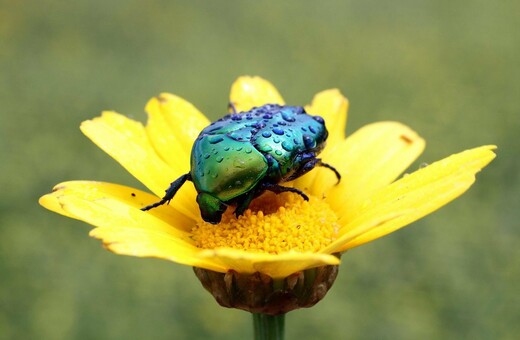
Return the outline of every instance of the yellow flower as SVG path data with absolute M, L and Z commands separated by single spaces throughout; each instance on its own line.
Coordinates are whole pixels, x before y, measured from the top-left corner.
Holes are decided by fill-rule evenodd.
M 104 112 L 101 116 L 80 125 L 83 133 L 124 167 L 154 193 L 152 194 L 128 187 L 103 182 L 75 181 L 62 183 L 40 199 L 40 204 L 48 209 L 66 216 L 84 221 L 95 226 L 90 235 L 103 241 L 105 247 L 114 253 L 143 257 L 156 257 L 219 273 L 261 274 L 278 280 L 311 268 L 339 265 L 339 254 L 392 232 L 434 211 L 464 193 L 475 182 L 475 174 L 494 158 L 493 146 L 483 146 L 455 154 L 398 179 L 404 170 L 422 153 L 425 141 L 408 127 L 396 122 L 379 122 L 365 126 L 345 139 L 345 129 L 348 101 L 337 89 L 319 92 L 306 108 L 308 113 L 323 116 L 329 131 L 327 146 L 320 156 L 325 162 L 334 166 L 343 175 L 340 184 L 329 169 L 317 168 L 289 184 L 312 196 L 307 203 L 291 192 L 277 195 L 269 193 L 255 200 L 248 211 L 237 220 L 229 208 L 220 225 L 209 225 L 202 221 L 195 198 L 196 192 L 192 184 L 184 184 L 170 204 L 144 212 L 140 208 L 157 201 L 172 181 L 189 171 L 191 146 L 200 131 L 211 122 L 190 103 L 179 97 L 165 93 L 151 99 L 146 106 L 149 121 L 144 125 L 115 112 Z M 258 77 L 241 77 L 232 85 L 230 100 L 240 112 L 268 103 L 284 104 L 282 97 L 272 84 Z

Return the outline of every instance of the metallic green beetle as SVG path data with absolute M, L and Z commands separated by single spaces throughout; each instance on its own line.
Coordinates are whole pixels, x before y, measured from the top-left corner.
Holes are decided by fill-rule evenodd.
M 295 188 L 281 186 L 280 183 L 296 179 L 317 166 L 321 166 L 331 169 L 339 181 L 341 177 L 338 171 L 330 165 L 322 162 L 317 156 L 324 147 L 328 135 L 323 118 L 307 114 L 303 107 L 268 104 L 246 112 L 238 113 L 229 114 L 204 128 L 194 143 L 191 153 L 191 171 L 172 182 L 162 200 L 141 209 L 145 211 L 169 202 L 179 189 L 187 180 L 193 182 L 198 194 L 197 199 L 202 218 L 207 222 L 215 224 L 219 223 L 223 214 L 229 205 L 236 206 L 235 213 L 237 217 L 244 213 L 253 199 L 267 190 L 277 193 L 286 192 L 294 192 L 309 200 L 306 194 Z

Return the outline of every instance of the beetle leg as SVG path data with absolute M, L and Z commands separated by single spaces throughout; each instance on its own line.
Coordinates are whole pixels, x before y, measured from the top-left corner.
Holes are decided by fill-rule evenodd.
M 257 194 L 256 190 L 251 191 L 245 195 L 244 199 L 239 202 L 234 212 L 234 213 L 237 218 L 243 214 L 247 209 L 254 198 L 257 197 L 256 192 Z
M 325 163 L 319 158 L 315 158 L 308 162 L 304 165 L 303 171 L 306 172 L 315 167 L 315 166 L 319 166 L 324 167 L 333 171 L 336 176 L 337 180 L 337 184 L 339 184 L 341 180 L 341 175 L 337 169 L 336 169 L 331 165 L 327 163 Z
M 318 159 L 318 163 L 315 165 L 318 165 L 329 169 L 333 171 L 335 174 L 337 178 L 337 183 L 335 184 L 339 184 L 341 180 L 341 175 L 339 172 L 339 171 L 329 164 L 322 162 L 321 159 Z
M 169 185 L 171 186 L 166 190 L 166 194 L 165 195 L 160 201 L 152 204 L 145 207 L 141 208 L 142 211 L 145 211 L 161 206 L 161 205 L 169 203 L 172 198 L 174 197 L 176 193 L 184 183 L 188 180 L 192 181 L 191 175 L 188 173 L 183 175 Z
M 318 158 L 309 158 L 314 155 L 312 154 L 306 154 L 304 155 L 305 159 L 304 158 L 305 162 L 300 169 L 287 179 L 285 180 L 288 181 L 293 180 L 305 174 L 317 166 L 321 166 L 329 169 L 333 171 L 335 174 L 337 178 L 337 183 L 338 185 L 341 179 L 341 174 L 334 167 L 327 163 L 322 162 L 322 160 Z
M 291 192 L 299 194 L 304 200 L 308 201 L 309 199 L 307 195 L 300 190 L 295 188 L 289 187 L 285 187 L 277 184 L 269 183 L 264 183 L 261 185 L 262 189 L 266 190 L 271 191 L 277 194 L 285 192 Z

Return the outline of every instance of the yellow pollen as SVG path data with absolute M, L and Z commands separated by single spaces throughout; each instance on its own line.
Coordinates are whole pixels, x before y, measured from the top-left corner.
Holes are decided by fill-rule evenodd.
M 197 247 L 207 249 L 226 247 L 256 252 L 275 254 L 288 251 L 307 252 L 317 252 L 336 239 L 339 229 L 336 215 L 328 205 L 318 198 L 311 196 L 309 201 L 304 201 L 300 195 L 288 192 L 280 194 L 267 192 L 252 202 L 248 210 L 237 219 L 233 214 L 234 208 L 230 208 L 224 213 L 221 223 L 215 225 L 201 221 L 192 230 L 192 237 Z

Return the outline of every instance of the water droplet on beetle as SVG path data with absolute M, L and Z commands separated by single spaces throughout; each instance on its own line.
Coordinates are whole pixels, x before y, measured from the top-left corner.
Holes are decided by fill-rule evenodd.
M 293 150 L 293 147 L 291 143 L 287 141 L 283 141 L 285 142 L 282 142 L 282 148 L 287 151 L 289 152 Z
M 208 138 L 209 143 L 212 144 L 216 144 L 221 142 L 225 139 L 223 137 L 219 135 L 214 135 L 216 136 L 212 136 Z
M 303 138 L 304 143 L 307 148 L 313 148 L 315 145 L 315 141 L 312 137 L 308 135 L 304 135 Z
M 282 117 L 285 121 L 290 122 L 294 122 L 295 120 L 295 118 L 293 114 L 289 111 L 285 111 L 287 110 L 283 111 L 282 112 Z
M 239 159 L 235 159 L 233 163 L 233 166 L 237 168 L 245 168 L 246 165 L 244 160 Z
M 323 124 L 325 123 L 324 119 L 320 116 L 313 116 L 313 119 L 318 122 L 318 123 Z
M 278 135 L 282 135 L 284 134 L 284 130 L 280 128 L 274 128 L 272 129 L 273 133 L 274 133 Z

